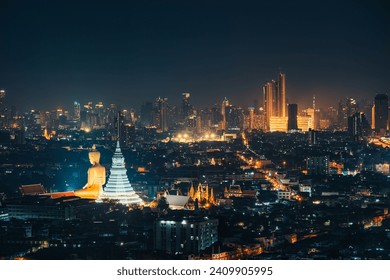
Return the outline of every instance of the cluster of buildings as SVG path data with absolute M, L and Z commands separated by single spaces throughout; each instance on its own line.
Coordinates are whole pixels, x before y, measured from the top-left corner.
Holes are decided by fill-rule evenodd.
M 260 102 L 256 101 L 247 109 L 236 106 L 227 97 L 210 108 L 199 109 L 191 104 L 192 93 L 181 94 L 181 104 L 174 106 L 164 97 L 142 104 L 141 110 L 126 110 L 117 106 L 88 102 L 85 106 L 75 101 L 71 110 L 60 108 L 45 112 L 34 110 L 21 114 L 13 107 L 5 106 L 6 91 L 0 91 L 0 251 L 0 258 L 65 259 L 390 259 L 390 217 L 388 209 L 390 204 L 390 140 L 385 137 L 389 131 L 388 96 L 383 94 L 376 95 L 373 101 L 348 98 L 339 102 L 338 107 L 320 108 L 313 97 L 313 106 L 300 111 L 298 104 L 288 103 L 285 73 L 279 73 L 278 78 L 264 84 Z M 87 159 L 92 143 L 101 154 L 100 163 L 107 173 L 102 192 L 96 200 L 60 193 L 76 193 L 89 178 L 88 170 L 91 166 Z
M 374 101 L 365 99 L 358 101 L 349 97 L 339 102 L 338 106 L 325 108 L 318 106 L 314 95 L 311 107 L 302 109 L 295 103 L 288 102 L 289 98 L 286 83 L 286 73 L 280 72 L 277 80 L 271 80 L 265 83 L 259 96 L 248 108 L 237 106 L 230 100 L 226 98 L 208 108 L 197 108 L 191 104 L 192 93 L 182 93 L 180 105 L 175 105 L 165 97 L 159 97 L 152 101 L 144 102 L 139 110 L 131 109 L 126 109 L 119 105 L 88 102 L 84 104 L 75 101 L 72 108 L 57 107 L 56 109 L 47 111 L 32 110 L 22 113 L 17 111 L 15 106 L 5 106 L 6 91 L 1 89 L 0 102 L 0 125 L 3 131 L 1 137 L 8 138 L 21 144 L 28 138 L 43 136 L 48 139 L 71 139 L 80 137 L 79 132 L 87 133 L 95 132 L 101 134 L 101 138 L 115 140 L 120 133 L 121 147 L 129 147 L 134 143 L 136 131 L 142 129 L 146 138 L 150 134 L 159 133 L 163 135 L 173 133 L 173 137 L 186 134 L 196 139 L 200 139 L 212 134 L 223 140 L 231 138 L 229 134 L 233 135 L 243 131 L 261 130 L 267 132 L 292 132 L 297 131 L 306 132 L 310 130 L 335 130 L 342 131 L 347 130 L 354 139 L 359 140 L 372 134 L 385 136 L 389 129 L 388 98 L 386 94 L 376 94 Z

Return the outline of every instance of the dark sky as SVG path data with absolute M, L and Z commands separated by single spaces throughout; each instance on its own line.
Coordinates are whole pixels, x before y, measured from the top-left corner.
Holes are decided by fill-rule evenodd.
M 390 92 L 390 9 L 386 1 L 245 1 L 180 0 L 140 1 L 76 1 L 0 0 L 0 87 L 7 90 L 7 104 L 15 104 L 22 109 L 32 108 L 45 109 L 59 105 L 70 107 L 73 100 L 123 104 L 127 107 L 137 108 L 144 100 L 152 100 L 159 96 L 169 98 L 170 103 L 179 103 L 182 92 L 190 91 L 194 105 L 210 106 L 226 96 L 235 104 L 247 107 L 256 99 L 261 99 L 261 87 L 266 80 L 276 79 L 279 69 L 285 70 L 287 81 L 287 97 L 289 101 L 309 104 L 314 93 L 318 102 L 327 105 L 347 96 L 372 99 L 376 93 Z

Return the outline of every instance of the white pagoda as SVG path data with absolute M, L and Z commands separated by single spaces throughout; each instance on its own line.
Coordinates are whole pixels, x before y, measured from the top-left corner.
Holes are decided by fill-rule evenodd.
M 106 200 L 106 199 L 111 200 L 117 201 L 119 203 L 128 205 L 131 204 L 138 204 L 142 203 L 141 198 L 136 194 L 131 185 L 127 177 L 124 159 L 120 146 L 119 141 L 117 141 L 115 152 L 113 156 L 112 162 L 112 166 L 110 170 L 110 175 L 107 183 L 102 194 L 101 195 L 99 201 Z

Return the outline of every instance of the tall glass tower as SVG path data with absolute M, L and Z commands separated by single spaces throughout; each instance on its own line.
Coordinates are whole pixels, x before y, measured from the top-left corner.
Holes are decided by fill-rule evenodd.
M 385 133 L 388 129 L 388 96 L 385 94 L 377 94 L 375 97 L 375 116 L 374 114 L 375 120 L 375 131 L 378 133 Z

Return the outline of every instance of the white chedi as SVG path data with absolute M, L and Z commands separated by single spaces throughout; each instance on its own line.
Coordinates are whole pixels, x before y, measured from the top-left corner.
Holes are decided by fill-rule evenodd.
M 112 200 L 122 204 L 128 205 L 133 204 L 138 204 L 142 203 L 141 198 L 136 194 L 129 181 L 126 172 L 125 163 L 123 155 L 120 146 L 119 141 L 117 141 L 115 152 L 112 159 L 112 166 L 110 170 L 110 175 L 107 183 L 104 188 L 104 190 L 100 197 L 99 201 L 108 200 Z

